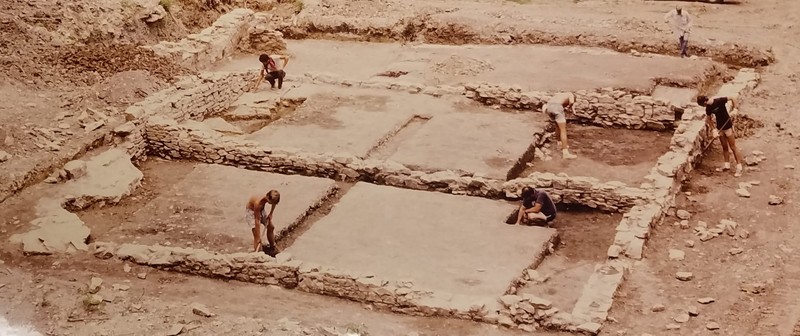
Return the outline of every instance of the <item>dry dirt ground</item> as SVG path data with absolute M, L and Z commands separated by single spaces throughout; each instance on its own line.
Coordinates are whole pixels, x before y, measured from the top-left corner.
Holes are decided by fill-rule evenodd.
M 800 327 L 795 326 L 800 316 L 800 275 L 798 210 L 798 172 L 786 165 L 798 166 L 800 123 L 792 114 L 800 103 L 798 96 L 800 2 L 776 0 L 744 1 L 731 5 L 679 2 L 696 17 L 695 39 L 740 42 L 773 47 L 777 62 L 762 71 L 762 84 L 745 99 L 740 111 L 767 125 L 739 143 L 742 152 L 763 151 L 769 159 L 746 171 L 741 180 L 715 170 L 722 158 L 718 146 L 712 146 L 678 200 L 678 208 L 692 211 L 689 230 L 675 225 L 677 218 L 667 217 L 650 240 L 646 255 L 626 279 L 611 311 L 613 321 L 605 326 L 603 335 L 800 335 Z M 233 282 L 228 283 L 135 267 L 126 273 L 123 264 L 100 262 L 92 258 L 22 258 L 15 249 L 4 248 L 0 260 L 0 313 L 13 325 L 33 324 L 40 332 L 55 335 L 125 335 L 162 334 L 179 324 L 187 335 L 325 335 L 325 329 L 363 323 L 372 335 L 519 335 L 523 333 L 463 321 L 411 317 L 381 312 L 337 299 Z M 76 155 L 104 129 L 86 135 L 80 124 L 114 117 L 122 107 L 163 86 L 183 69 L 129 46 L 176 39 L 206 26 L 234 3 L 207 9 L 201 1 L 174 1 L 183 9 L 174 16 L 184 24 L 173 22 L 154 27 L 97 22 L 116 16 L 98 14 L 106 3 L 70 0 L 60 2 L 11 0 L 0 4 L 0 96 L 0 149 L 13 155 L 9 161 L 0 163 L 0 179 L 39 167 L 31 180 L 42 177 L 51 165 Z M 306 2 L 308 10 L 355 17 L 369 17 L 418 12 L 427 6 L 472 13 L 474 26 L 497 20 L 525 20 L 566 32 L 595 31 L 614 39 L 646 39 L 668 33 L 659 18 L 678 2 L 621 0 L 553 1 L 460 1 L 323 0 Z M 0 240 L 29 220 L 26 201 L 37 197 L 35 189 L 0 202 Z M 722 219 L 732 219 L 749 232 L 746 238 L 719 237 L 703 243 L 691 233 L 698 220 L 714 225 Z M 85 287 L 94 275 L 103 278 L 103 296 L 112 299 L 95 312 L 84 309 Z M 169 176 L 147 182 L 140 197 L 151 197 L 170 183 Z M 668 331 L 666 326 L 693 306 L 700 312 L 677 330 Z M 740 181 L 759 181 L 749 199 L 740 198 L 734 191 Z M 191 313 L 193 303 L 204 303 L 218 316 L 203 319 Z M 695 279 L 682 283 L 673 277 L 676 271 L 693 271 Z M 685 251 L 684 261 L 670 261 L 669 249 Z M 784 198 L 784 205 L 770 206 L 766 202 L 771 194 Z M 288 17 L 297 4 L 292 3 L 278 9 Z M 721 325 L 715 333 L 705 329 L 708 321 Z M 698 298 L 713 297 L 714 303 L 700 305 Z M 99 43 L 109 37 L 116 38 L 111 46 Z M 579 240 L 574 244 L 593 244 Z

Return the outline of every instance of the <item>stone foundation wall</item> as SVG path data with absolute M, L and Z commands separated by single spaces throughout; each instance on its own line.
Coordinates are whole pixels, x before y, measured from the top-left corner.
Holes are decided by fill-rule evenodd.
M 535 173 L 530 176 L 509 181 L 496 180 L 467 174 L 461 175 L 451 171 L 424 172 L 412 170 L 401 164 L 390 161 L 360 159 L 352 155 L 337 153 L 310 153 L 291 148 L 269 148 L 252 141 L 245 140 L 239 137 L 225 136 L 198 123 L 180 124 L 173 120 L 157 117 L 149 119 L 146 130 L 146 135 L 151 154 L 169 158 L 189 159 L 207 163 L 223 164 L 254 170 L 323 177 L 349 181 L 362 181 L 410 189 L 433 191 L 490 198 L 516 198 L 522 186 L 529 185 L 547 190 L 556 202 L 581 204 L 606 211 L 623 211 L 637 204 L 645 204 L 650 197 L 645 190 L 629 187 L 620 182 L 601 182 L 595 178 L 572 177 L 562 174 Z
M 605 88 L 597 90 L 582 90 L 574 92 L 576 100 L 574 106 L 574 113 L 568 113 L 567 117 L 606 127 L 613 126 L 635 129 L 641 129 L 664 130 L 673 128 L 673 123 L 675 119 L 674 106 L 668 101 L 654 98 L 650 96 L 616 89 Z M 553 94 L 548 92 L 523 92 L 519 86 L 481 84 L 469 84 L 465 86 L 466 96 L 483 104 L 513 109 L 541 111 L 542 107 Z
M 181 121 L 189 119 L 200 120 L 206 117 L 222 113 L 227 110 L 230 106 L 245 90 L 248 86 L 253 84 L 257 74 L 256 70 L 248 72 L 211 72 L 203 73 L 197 76 L 189 76 L 184 78 L 171 87 L 150 95 L 146 99 L 127 108 L 125 112 L 126 120 L 130 121 L 141 122 L 152 116 L 166 117 Z
M 252 10 L 239 8 L 235 9 L 220 17 L 209 27 L 196 34 L 191 34 L 177 42 L 163 41 L 155 45 L 145 47 L 152 50 L 158 55 L 170 58 L 186 68 L 197 71 L 203 70 L 221 59 L 232 55 L 237 48 L 240 40 L 247 35 L 250 24 L 254 17 Z
M 98 258 L 105 259 L 116 258 L 160 269 L 215 278 L 231 279 L 253 283 L 279 286 L 311 293 L 334 296 L 372 305 L 378 308 L 413 315 L 451 317 L 509 326 L 521 323 L 531 330 L 541 327 L 548 327 L 569 330 L 578 330 L 578 326 L 571 324 L 568 314 L 560 313 L 549 301 L 530 295 L 506 295 L 499 298 L 466 296 L 434 292 L 416 287 L 412 278 L 393 281 L 385 280 L 370 274 L 360 274 L 326 267 L 294 259 L 285 253 L 279 254 L 277 259 L 262 253 L 244 253 L 222 254 L 199 249 L 97 242 L 92 244 L 92 253 Z
M 567 118 L 606 127 L 620 127 L 632 129 L 646 129 L 662 131 L 674 128 L 676 110 L 684 107 L 673 106 L 669 101 L 658 99 L 648 95 L 617 89 L 599 89 L 575 91 L 576 101 L 573 113 L 568 113 Z M 521 110 L 529 110 L 539 114 L 542 107 L 555 92 L 523 92 L 522 88 L 516 85 L 510 85 L 479 83 L 470 83 L 463 86 L 454 86 L 442 85 L 428 86 L 416 83 L 387 79 L 354 80 L 330 73 L 307 73 L 297 76 L 289 76 L 290 81 L 335 85 L 349 87 L 385 89 L 417 94 L 426 94 L 437 97 L 445 95 L 462 95 L 486 105 Z
M 653 197 L 649 203 L 636 205 L 626 213 L 618 226 L 614 241 L 608 250 L 608 260 L 603 264 L 598 265 L 586 286 L 572 313 L 577 323 L 585 323 L 584 326 L 597 327 L 596 333 L 607 318 L 613 296 L 631 265 L 633 260 L 639 260 L 643 258 L 646 242 L 653 228 L 662 221 L 667 210 L 674 205 L 675 196 L 680 190 L 681 183 L 688 177 L 695 163 L 712 140 L 710 132 L 704 121 L 704 110 L 700 108 L 693 108 L 683 115 L 683 119 L 679 123 L 672 139 L 670 151 L 662 155 L 641 186 Z M 751 69 L 742 69 L 734 79 L 720 88 L 718 95 L 737 97 L 754 88 L 760 79 L 758 73 Z

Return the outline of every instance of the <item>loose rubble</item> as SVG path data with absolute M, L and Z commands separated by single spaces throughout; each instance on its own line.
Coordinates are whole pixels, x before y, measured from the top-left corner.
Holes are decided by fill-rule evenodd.
M 206 306 L 198 303 L 194 303 L 193 305 L 192 303 L 192 310 L 193 314 L 204 317 L 212 317 L 216 315 L 210 311 Z
M 694 277 L 694 275 L 690 272 L 677 272 L 675 275 L 676 279 L 683 281 L 689 281 L 693 279 Z
M 769 198 L 768 204 L 771 205 L 780 205 L 784 203 L 784 202 L 783 198 L 774 195 L 770 195 Z

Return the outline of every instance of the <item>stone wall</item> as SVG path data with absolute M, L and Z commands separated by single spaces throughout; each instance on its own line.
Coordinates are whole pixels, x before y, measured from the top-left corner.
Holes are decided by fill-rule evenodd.
M 252 10 L 239 8 L 235 9 L 220 17 L 209 27 L 196 34 L 191 34 L 177 42 L 163 41 L 155 45 L 145 47 L 152 50 L 158 55 L 170 58 L 186 68 L 197 71 L 203 70 L 221 59 L 233 55 L 243 37 L 247 35 L 250 24 L 254 17 Z
M 264 53 L 271 54 L 276 54 L 285 53 L 287 46 L 282 33 L 276 30 L 272 29 L 272 22 L 271 24 L 272 15 L 268 13 L 256 13 L 247 30 L 245 38 L 242 39 L 239 45 L 239 49 L 244 52 L 258 54 Z
M 635 129 L 641 129 L 664 130 L 673 128 L 673 123 L 675 119 L 674 106 L 668 101 L 654 98 L 650 96 L 617 89 L 606 88 L 595 90 L 582 90 L 574 92 L 576 100 L 574 106 L 574 113 L 568 113 L 568 118 L 599 125 L 604 127 L 613 126 Z M 519 86 L 497 85 L 481 83 L 465 85 L 466 96 L 483 104 L 515 109 L 541 111 L 542 107 L 553 94 L 549 92 L 524 92 Z
M 271 148 L 238 137 L 222 135 L 199 123 L 180 124 L 170 119 L 154 117 L 149 119 L 146 130 L 146 135 L 151 154 L 169 158 L 189 159 L 207 163 L 224 164 L 254 170 L 324 177 L 348 181 L 362 181 L 404 188 L 492 198 L 516 198 L 522 186 L 529 185 L 548 191 L 556 202 L 581 204 L 606 211 L 623 211 L 637 204 L 645 204 L 650 197 L 645 190 L 628 187 L 620 182 L 601 182 L 595 178 L 572 177 L 562 174 L 537 173 L 530 176 L 509 181 L 496 180 L 468 174 L 461 175 L 451 171 L 424 172 L 416 171 L 396 162 L 379 160 L 361 159 L 345 153 L 309 153 L 295 148 Z
M 660 131 L 674 128 L 676 110 L 684 107 L 674 106 L 668 101 L 639 93 L 616 89 L 605 88 L 594 90 L 582 90 L 574 92 L 576 99 L 573 113 L 568 113 L 567 118 L 606 127 L 612 126 L 633 129 L 647 129 Z M 462 86 L 435 85 L 431 86 L 391 79 L 377 79 L 359 80 L 344 78 L 339 75 L 330 73 L 307 73 L 299 76 L 291 76 L 287 79 L 291 81 L 334 85 L 350 87 L 386 89 L 416 94 L 426 94 L 437 97 L 445 95 L 462 95 L 486 105 L 521 110 L 530 110 L 539 113 L 542 107 L 555 92 L 524 91 L 517 85 L 511 85 L 480 83 L 470 83 Z
M 412 278 L 392 281 L 379 278 L 371 274 L 354 273 L 293 259 L 290 255 L 283 253 L 274 258 L 262 253 L 244 253 L 222 254 L 199 249 L 97 242 L 92 244 L 92 252 L 97 258 L 106 259 L 115 258 L 166 270 L 215 278 L 232 279 L 245 282 L 279 286 L 311 293 L 334 296 L 362 303 L 367 303 L 379 308 L 412 315 L 452 317 L 508 326 L 520 326 L 532 330 L 543 326 L 575 331 L 581 327 L 571 324 L 568 314 L 560 313 L 549 301 L 530 295 L 506 295 L 499 298 L 468 296 L 430 291 L 416 287 Z
M 661 156 L 641 187 L 646 190 L 652 197 L 649 203 L 636 205 L 626 213 L 618 226 L 614 241 L 608 250 L 608 260 L 603 264 L 598 265 L 582 293 L 571 314 L 576 323 L 581 323 L 585 326 L 598 327 L 593 333 L 597 332 L 606 319 L 611 305 L 611 300 L 631 265 L 633 260 L 643 259 L 646 242 L 653 228 L 662 221 L 667 210 L 674 205 L 675 196 L 680 190 L 681 183 L 688 177 L 694 165 L 712 140 L 704 119 L 704 110 L 700 108 L 692 108 L 682 116 L 671 142 L 670 151 Z M 759 75 L 753 69 L 742 69 L 734 79 L 721 87 L 718 95 L 737 97 L 754 88 L 759 80 Z
M 248 86 L 253 84 L 257 74 L 256 70 L 248 72 L 208 72 L 195 76 L 189 76 L 185 77 L 171 87 L 150 95 L 146 99 L 126 108 L 125 115 L 127 121 L 141 122 L 152 116 L 166 117 L 181 121 L 189 119 L 200 120 L 206 117 L 222 113 L 227 110 L 236 99 L 243 93 Z

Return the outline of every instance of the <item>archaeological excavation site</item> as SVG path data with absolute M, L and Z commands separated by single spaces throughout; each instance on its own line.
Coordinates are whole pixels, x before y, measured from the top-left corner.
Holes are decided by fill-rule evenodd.
M 279 291 L 286 302 L 297 296 L 315 305 L 346 306 L 352 316 L 376 312 L 390 317 L 434 319 L 450 327 L 431 333 L 379 327 L 369 335 L 432 335 L 603 334 L 618 322 L 615 311 L 635 295 L 623 293 L 630 275 L 650 258 L 664 258 L 647 242 L 654 237 L 671 240 L 671 225 L 690 183 L 710 158 L 721 160 L 704 107 L 696 105 L 696 96 L 733 97 L 744 107 L 761 81 L 762 68 L 776 61 L 770 49 L 740 43 L 698 42 L 690 46 L 694 57 L 678 58 L 669 36 L 644 42 L 628 30 L 611 39 L 601 33 L 572 36 L 537 30 L 542 23 L 493 18 L 471 24 L 462 21 L 489 5 L 468 2 L 456 10 L 442 4 L 401 17 L 349 16 L 350 7 L 380 5 L 368 2 L 284 2 L 268 7 L 232 1 L 214 20 L 196 21 L 185 36 L 151 40 L 134 48 L 180 72 L 142 86 L 140 69 L 131 69 L 120 85 L 91 93 L 108 97 L 136 91 L 139 97 L 114 106 L 90 106 L 63 113 L 52 128 L 43 123 L 26 126 L 40 150 L 57 157 L 2 175 L 1 194 L 5 266 L 40 268 L 52 273 L 66 265 L 63 281 L 72 281 L 80 293 L 80 324 L 48 321 L 49 335 L 285 335 L 277 332 L 240 333 L 203 307 L 189 309 L 195 319 L 166 319 L 122 334 L 106 321 L 114 312 L 97 313 L 140 294 L 129 288 L 161 275 L 159 287 L 141 295 L 158 296 L 185 281 L 208 281 L 188 294 L 213 298 L 204 304 L 215 308 L 226 291 L 247 286 L 251 297 Z M 253 251 L 253 234 L 244 209 L 249 198 L 273 189 L 281 193 L 273 215 L 277 255 Z M 513 225 L 525 186 L 548 193 L 559 213 L 550 226 Z M 574 93 L 574 105 L 566 113 L 570 149 L 578 158 L 563 159 L 556 125 L 542 108 L 561 91 Z M 255 83 L 262 74 L 259 54 L 287 55 L 282 84 Z M 755 117 L 735 109 L 736 131 L 744 137 L 764 125 Z M 306 335 L 368 335 L 357 328 L 340 327 Z M 141 300 L 114 311 L 133 315 L 147 311 Z M 711 222 L 704 234 L 725 237 L 730 227 Z M 20 156 L 0 150 L 0 170 Z M 281 305 L 263 298 L 266 315 L 281 312 Z M 127 279 L 123 285 L 102 284 L 101 277 Z M 677 325 L 668 335 L 699 334 Z M 465 323 L 492 331 L 469 331 L 453 323 Z M 384 2 L 390 12 L 406 8 L 394 2 Z M 526 6 L 505 2 L 497 5 L 507 10 Z M 699 328 L 707 332 L 718 329 L 706 320 Z M 161 20 L 159 9 L 142 20 Z

